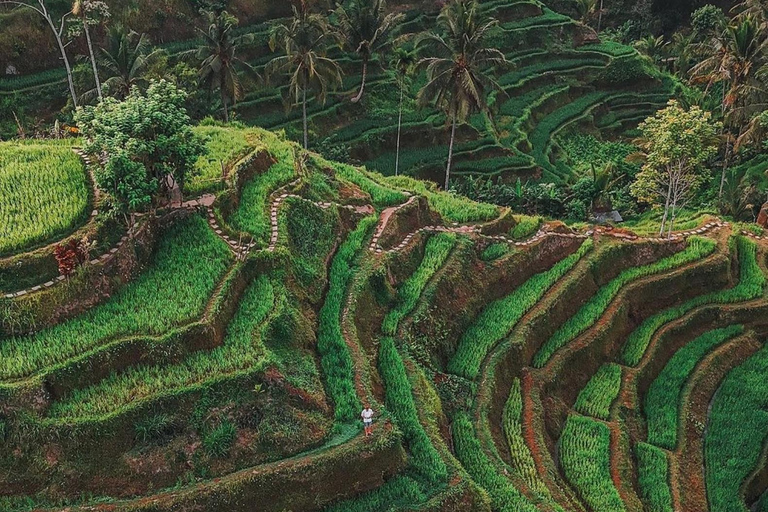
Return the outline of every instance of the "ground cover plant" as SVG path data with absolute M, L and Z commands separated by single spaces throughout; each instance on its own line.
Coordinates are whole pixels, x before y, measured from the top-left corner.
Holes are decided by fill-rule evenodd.
M 33 144 L 6 143 L 0 143 L 0 243 L 0 255 L 23 249 L 32 245 L 54 240 L 67 234 L 88 218 L 89 211 L 90 184 L 81 159 L 68 146 L 43 143 Z
M 671 270 L 703 258 L 711 253 L 715 248 L 716 244 L 712 239 L 690 237 L 686 248 L 674 255 L 644 266 L 631 268 L 621 272 L 618 276 L 602 287 L 598 291 L 578 312 L 564 323 L 542 347 L 533 359 L 534 366 L 539 367 L 543 366 L 556 351 L 571 341 L 587 329 L 599 318 L 622 287 L 640 278 Z
M 723 304 L 736 303 L 760 297 L 763 293 L 766 279 L 757 261 L 756 256 L 757 247 L 755 242 L 744 237 L 736 237 L 735 247 L 738 253 L 740 275 L 738 284 L 732 288 L 697 297 L 686 302 L 663 311 L 647 319 L 636 329 L 629 336 L 623 349 L 622 356 L 623 362 L 630 366 L 636 366 L 643 356 L 654 333 L 665 324 L 683 316 L 697 307 L 707 304 Z
M 580 260 L 584 255 L 590 251 L 593 245 L 591 240 L 586 240 L 575 253 L 558 262 L 550 269 L 532 277 L 509 295 L 492 303 L 483 310 L 477 320 L 463 334 L 456 352 L 449 363 L 448 370 L 453 373 L 473 380 L 479 372 L 481 363 L 490 349 L 511 331 L 524 314 L 540 300 L 542 296 Z
M 163 239 L 151 265 L 133 282 L 125 286 L 105 303 L 73 319 L 30 336 L 6 337 L 0 347 L 0 377 L 4 380 L 23 378 L 81 355 L 122 337 L 142 335 L 160 336 L 185 323 L 200 318 L 211 295 L 233 258 L 225 242 L 215 236 L 203 218 L 196 214 L 174 224 Z
M 204 140 L 206 152 L 198 158 L 192 175 L 185 184 L 185 193 L 191 196 L 195 196 L 205 192 L 216 190 L 221 187 L 222 180 L 233 171 L 238 160 L 242 158 L 253 149 L 256 133 L 242 129 L 222 126 L 198 126 L 193 132 Z

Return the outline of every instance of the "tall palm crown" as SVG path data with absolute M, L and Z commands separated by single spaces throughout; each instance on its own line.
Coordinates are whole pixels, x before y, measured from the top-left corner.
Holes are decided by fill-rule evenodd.
M 208 26 L 207 30 L 199 30 L 203 38 L 203 43 L 196 51 L 197 58 L 201 61 L 199 75 L 201 83 L 207 86 L 210 90 L 219 89 L 222 103 L 225 122 L 229 120 L 228 105 L 229 99 L 234 103 L 243 98 L 243 88 L 236 65 L 240 65 L 255 75 L 255 73 L 249 64 L 235 55 L 238 46 L 253 39 L 253 35 L 247 35 L 236 37 L 233 32 L 237 24 L 237 19 L 225 11 L 218 13 L 206 12 Z
M 418 61 L 417 68 L 426 70 L 428 83 L 419 91 L 417 100 L 421 106 L 432 104 L 445 111 L 448 122 L 452 125 L 446 179 L 446 189 L 449 181 L 453 144 L 456 124 L 466 121 L 471 114 L 488 110 L 487 94 L 492 91 L 503 91 L 488 70 L 493 67 L 506 65 L 507 61 L 502 51 L 486 46 L 486 40 L 490 32 L 497 24 L 496 20 L 482 16 L 476 1 L 454 0 L 445 6 L 438 17 L 437 26 L 442 34 L 432 33 L 420 37 L 416 44 L 417 52 L 426 56 Z
M 158 49 L 153 50 L 148 34 L 139 34 L 133 31 L 126 32 L 120 25 L 111 27 L 108 33 L 106 48 L 100 48 L 100 53 L 97 59 L 97 64 L 102 73 L 102 78 L 106 78 L 102 84 L 103 89 L 109 94 L 123 100 L 134 86 L 145 87 L 148 83 L 146 75 L 152 65 L 163 52 Z M 83 97 L 94 97 L 97 92 L 95 89 L 84 94 Z
M 330 89 L 341 83 L 341 68 L 334 60 L 326 56 L 326 51 L 330 44 L 338 44 L 338 35 L 331 28 L 326 17 L 316 14 L 310 13 L 303 1 L 299 7 L 293 6 L 293 15 L 289 22 L 274 25 L 271 32 L 269 44 L 272 51 L 278 50 L 283 54 L 274 58 L 267 65 L 266 70 L 268 78 L 278 75 L 288 77 L 288 87 L 286 101 L 288 105 L 302 105 L 304 124 L 304 147 L 308 147 L 307 116 L 306 118 L 307 91 L 312 90 L 319 101 L 324 102 Z
M 350 0 L 347 6 L 339 5 L 335 11 L 339 25 L 349 47 L 359 55 L 362 61 L 362 80 L 360 89 L 356 97 L 351 101 L 356 102 L 362 98 L 366 82 L 368 62 L 375 54 L 386 49 L 391 45 L 393 33 L 404 18 L 404 13 L 386 13 L 386 0 Z

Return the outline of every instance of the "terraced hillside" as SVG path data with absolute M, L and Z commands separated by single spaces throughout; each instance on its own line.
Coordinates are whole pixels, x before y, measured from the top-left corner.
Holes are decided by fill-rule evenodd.
M 210 162 L 198 161 L 202 177 L 196 186 L 207 195 L 139 217 L 135 226 L 116 242 L 97 240 L 90 263 L 62 282 L 34 271 L 39 249 L 15 254 L 23 289 L 10 289 L 0 301 L 0 509 L 10 512 L 33 510 L 175 511 L 392 511 L 584 511 L 761 510 L 766 502 L 765 418 L 766 236 L 739 232 L 715 217 L 699 217 L 667 240 L 602 228 L 573 229 L 448 194 L 408 177 L 386 177 L 302 151 L 281 136 L 261 130 L 199 128 L 228 173 L 213 187 L 203 179 Z M 376 413 L 372 437 L 363 436 L 359 411 L 369 403 Z
M 459 129 L 456 150 L 455 174 L 503 178 L 507 180 L 536 178 L 551 183 L 569 179 L 574 172 L 566 161 L 557 157 L 561 152 L 557 134 L 578 126 L 610 138 L 623 133 L 665 104 L 675 90 L 675 83 L 645 63 L 633 48 L 612 42 L 583 44 L 585 38 L 591 42 L 591 30 L 537 0 L 481 1 L 482 11 L 500 21 L 491 42 L 505 53 L 511 64 L 500 72 L 499 82 L 505 91 L 492 99 L 496 113 L 493 119 L 479 113 Z M 309 126 L 313 148 L 328 158 L 359 164 L 385 174 L 392 174 L 395 164 L 399 93 L 394 77 L 375 60 L 369 67 L 367 92 L 360 103 L 350 102 L 360 84 L 360 62 L 356 55 L 337 50 L 331 55 L 338 60 L 345 74 L 342 86 L 324 104 L 309 98 Z M 449 135 L 443 114 L 431 109 L 418 109 L 415 104 L 416 93 L 425 80 L 416 76 L 405 94 L 402 135 L 401 168 L 406 174 L 441 182 L 448 150 Z M 269 88 L 253 86 L 234 109 L 240 121 L 273 130 L 284 129 L 293 140 L 301 140 L 302 122 L 301 107 L 286 112 L 284 101 L 287 86 L 272 80 Z M 52 94 L 65 99 L 64 76 L 53 71 L 42 75 L 0 80 L 0 94 L 22 102 L 33 110 L 50 108 Z M 268 49 L 269 23 L 239 27 L 238 34 L 251 34 L 254 41 L 237 52 L 263 75 L 266 63 L 275 55 Z M 437 14 L 420 6 L 405 12 L 406 18 L 400 33 L 413 35 L 433 25 Z M 165 45 L 172 62 L 197 43 L 190 41 Z

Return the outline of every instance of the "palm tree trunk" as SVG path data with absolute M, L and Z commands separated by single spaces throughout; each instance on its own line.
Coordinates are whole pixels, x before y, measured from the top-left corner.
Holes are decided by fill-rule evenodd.
M 450 174 L 451 167 L 453 154 L 453 150 L 455 137 L 456 124 L 456 118 L 454 114 L 452 121 L 451 137 L 450 139 L 448 159 L 446 171 L 445 186 L 445 190 L 447 191 L 449 186 Z
M 94 75 L 95 83 L 99 101 L 100 103 L 103 99 L 100 80 L 98 73 L 96 62 L 91 39 L 90 35 L 90 31 L 88 27 L 87 19 L 84 18 L 83 21 L 84 30 L 88 46 L 90 58 Z
M 368 62 L 367 59 L 363 59 L 362 72 L 362 80 L 360 88 L 358 93 L 351 101 L 355 103 L 359 102 L 363 95 L 366 83 Z
M 403 99 L 404 87 L 401 81 L 400 88 L 399 115 L 398 118 L 398 126 L 396 150 L 395 176 L 398 176 L 401 138 L 402 115 L 403 105 Z
M 603 11 L 603 0 L 600 0 L 599 15 L 598 21 L 597 32 L 599 34 L 601 27 Z
M 303 125 L 304 145 L 304 149 L 307 150 L 308 148 L 308 132 L 307 109 L 307 93 L 306 86 L 303 90 Z
M 229 122 L 229 116 L 228 111 L 227 98 L 224 86 L 222 83 L 221 90 L 221 98 L 223 106 L 223 111 L 225 124 Z

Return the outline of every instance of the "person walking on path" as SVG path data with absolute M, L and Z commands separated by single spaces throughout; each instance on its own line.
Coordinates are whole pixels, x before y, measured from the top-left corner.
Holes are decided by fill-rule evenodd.
M 365 435 L 367 437 L 372 435 L 372 424 L 374 413 L 374 411 L 370 408 L 369 404 L 366 403 L 361 413 L 361 417 L 363 421 L 364 425 Z

